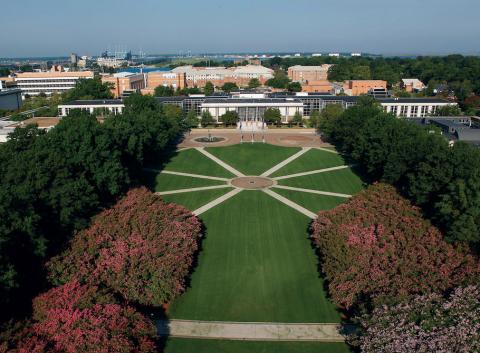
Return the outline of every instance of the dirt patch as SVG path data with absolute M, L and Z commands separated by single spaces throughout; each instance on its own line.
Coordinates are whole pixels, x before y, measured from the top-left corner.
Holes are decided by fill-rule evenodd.
M 264 177 L 252 176 L 248 176 L 244 177 L 233 178 L 230 182 L 230 184 L 238 188 L 255 190 L 269 188 L 275 185 L 276 183 L 275 181 L 269 178 Z

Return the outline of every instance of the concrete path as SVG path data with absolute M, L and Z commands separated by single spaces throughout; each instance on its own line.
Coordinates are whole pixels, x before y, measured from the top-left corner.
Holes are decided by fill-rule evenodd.
M 317 174 L 327 172 L 344 169 L 349 168 L 353 165 L 344 165 L 340 166 L 322 169 L 309 171 L 305 172 L 281 176 L 273 178 L 275 180 L 280 180 L 298 177 L 309 175 Z
M 317 149 L 328 152 L 336 154 L 340 154 L 339 153 L 338 151 L 326 148 L 318 147 L 314 147 Z
M 282 323 L 240 322 L 229 322 L 181 320 L 173 320 L 169 321 L 161 321 L 157 322 L 157 328 L 160 335 L 175 337 L 212 339 L 233 340 L 270 341 L 308 341 L 331 342 L 341 342 L 345 341 L 345 335 L 339 332 L 342 331 L 350 332 L 354 327 L 343 327 L 338 324 L 323 323 L 303 324 Z
M 145 171 L 153 172 L 157 172 L 162 174 L 166 174 L 183 176 L 196 178 L 212 180 L 223 181 L 227 182 L 231 179 L 227 178 L 218 177 L 203 175 L 195 174 L 180 172 L 164 170 L 160 170 L 151 168 L 144 168 Z
M 349 198 L 353 195 L 338 193 L 308 189 L 300 188 L 281 185 L 276 185 L 272 187 L 282 189 L 295 191 L 308 193 L 322 195 L 339 197 L 344 198 Z
M 310 147 L 306 147 L 290 157 L 279 163 L 270 169 L 265 172 L 261 174 L 261 176 L 266 177 L 267 177 L 272 174 L 299 157 L 307 152 L 311 149 Z
M 155 192 L 156 195 L 167 195 L 183 193 L 200 191 L 216 189 L 231 187 L 231 186 L 227 184 L 222 184 L 224 185 L 219 185 L 200 187 L 184 189 L 181 189 L 165 191 Z
M 232 173 L 238 177 L 240 177 L 245 176 L 245 175 L 229 165 L 213 155 L 208 152 L 202 147 L 199 147 L 195 149 L 197 150 L 224 168 Z
M 263 192 L 267 193 L 267 194 L 288 206 L 294 209 L 308 217 L 312 219 L 314 219 L 318 216 L 316 214 L 305 208 L 286 198 L 276 193 L 270 189 L 263 189 Z
M 224 195 L 223 195 L 216 199 L 210 202 L 194 211 L 192 213 L 198 216 L 216 206 L 234 196 L 240 192 L 242 191 L 242 189 L 238 189 L 236 188 L 231 191 Z M 226 185 L 222 187 L 231 187 L 230 185 Z

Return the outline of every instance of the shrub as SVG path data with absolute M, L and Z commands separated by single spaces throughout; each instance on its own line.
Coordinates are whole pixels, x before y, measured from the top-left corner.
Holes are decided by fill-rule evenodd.
M 97 216 L 89 228 L 76 234 L 68 250 L 53 259 L 47 264 L 50 274 L 50 280 L 55 284 L 62 284 L 74 280 L 91 284 L 101 284 L 121 294 L 125 299 L 145 305 L 162 305 L 182 293 L 185 287 L 185 279 L 191 267 L 201 231 L 201 227 L 197 218 L 183 207 L 163 202 L 159 197 L 142 187 L 131 191 L 113 207 Z
M 60 287 L 54 288 L 34 299 L 33 306 L 34 323 L 28 328 L 23 331 L 22 336 L 15 349 L 8 351 L 14 353 L 48 352 L 50 353 L 105 352 L 128 353 L 132 352 L 143 353 L 156 352 L 155 342 L 156 334 L 156 329 L 152 322 L 136 311 L 131 307 L 117 304 L 112 297 L 99 291 L 97 287 L 82 286 L 75 280 Z
M 397 193 L 393 187 L 385 184 L 375 184 L 346 203 L 333 210 L 319 213 L 318 219 L 312 225 L 312 237 L 320 252 L 322 269 L 329 283 L 329 289 L 334 302 L 347 308 L 363 303 L 400 300 L 411 295 L 442 291 L 470 280 L 479 275 L 479 265 L 463 246 L 449 244 L 444 241 L 440 232 L 427 221 L 422 218 L 420 211 Z
M 376 308 L 371 315 L 365 315 L 360 318 L 360 328 L 358 336 L 351 340 L 353 344 L 359 344 L 363 352 L 389 353 L 394 352 L 399 353 L 422 352 L 480 352 L 480 288 L 475 286 L 470 286 L 465 288 L 457 288 L 447 299 L 437 294 L 431 294 L 415 297 L 409 300 L 393 306 L 384 306 Z

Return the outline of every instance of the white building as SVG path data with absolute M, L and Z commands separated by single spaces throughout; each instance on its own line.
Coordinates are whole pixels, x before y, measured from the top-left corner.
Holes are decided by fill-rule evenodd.
M 18 88 L 22 89 L 22 95 L 38 95 L 42 93 L 49 95 L 53 93 L 62 93 L 75 87 L 76 84 L 79 79 L 93 79 L 95 74 L 91 71 L 76 71 L 78 72 L 71 71 L 67 72 L 52 71 L 48 72 L 32 72 L 18 73 L 14 79 Z
M 378 99 L 385 112 L 393 114 L 398 117 L 411 118 L 417 118 L 435 115 L 438 110 L 439 109 L 446 106 L 457 106 L 457 104 L 443 99 L 433 98 L 387 98 L 383 99 Z
M 96 113 L 100 115 L 103 114 L 108 114 L 108 113 L 116 115 L 122 113 L 125 106 L 122 100 L 118 99 L 111 99 L 109 100 L 82 100 L 74 101 L 64 104 L 58 106 L 58 111 L 59 117 L 64 117 L 68 115 L 70 111 L 76 109 L 84 111 L 92 114 Z

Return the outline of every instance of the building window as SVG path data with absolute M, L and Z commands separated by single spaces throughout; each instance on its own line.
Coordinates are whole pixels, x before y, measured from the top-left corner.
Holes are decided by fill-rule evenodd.
M 400 112 L 400 116 L 405 117 L 407 116 L 408 108 L 409 107 L 404 105 L 402 106 L 401 107 Z
M 397 115 L 398 107 L 399 106 L 391 106 L 391 108 L 390 112 L 396 116 Z
M 418 106 L 412 106 L 411 109 L 410 117 L 417 117 L 418 113 Z

